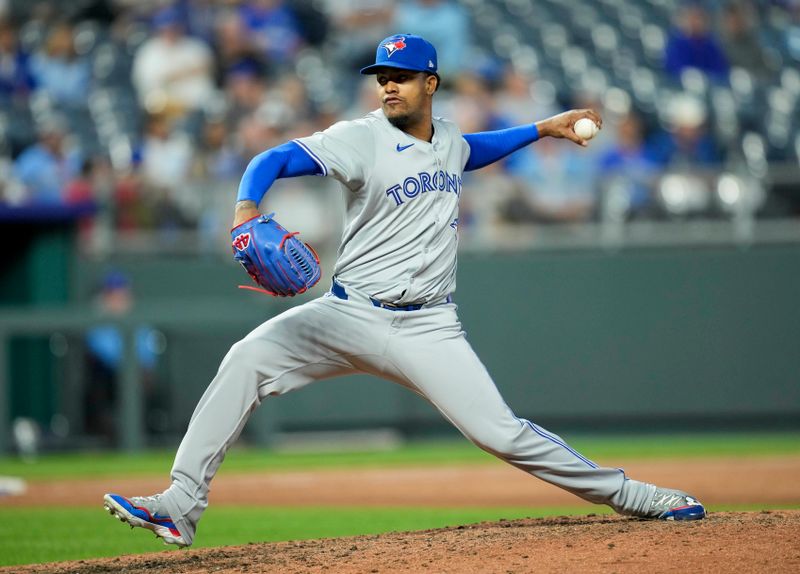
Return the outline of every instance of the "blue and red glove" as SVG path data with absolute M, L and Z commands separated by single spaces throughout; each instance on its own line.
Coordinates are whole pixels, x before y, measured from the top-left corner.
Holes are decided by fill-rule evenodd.
M 274 296 L 292 296 L 305 292 L 319 281 L 321 274 L 318 256 L 312 248 L 295 237 L 297 233 L 289 232 L 274 220 L 273 213 L 253 218 L 237 226 L 231 231 L 234 259 L 240 263 L 260 288 L 248 286 L 240 286 L 241 288 L 264 292 Z

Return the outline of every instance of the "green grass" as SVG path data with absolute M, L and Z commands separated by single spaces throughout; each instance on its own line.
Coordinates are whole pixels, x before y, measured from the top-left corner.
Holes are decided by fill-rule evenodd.
M 444 509 L 416 508 L 291 508 L 264 507 L 256 508 L 223 506 L 210 508 L 204 517 L 193 548 L 246 544 L 257 542 L 307 539 L 435 528 L 491 520 L 567 514 L 586 514 L 586 508 L 466 508 Z M 131 530 L 99 509 L 73 508 L 0 508 L 0 566 L 7 565 L 83 559 L 160 551 L 168 549 L 150 533 L 141 529 Z M 24 524 L 25 536 L 20 536 L 20 524 Z
M 577 449 L 590 458 L 612 464 L 616 460 L 700 457 L 704 458 L 800 455 L 800 433 L 728 433 L 720 434 L 609 436 L 594 437 L 583 435 L 563 436 Z M 355 468 L 424 465 L 487 464 L 497 460 L 463 440 L 453 441 L 411 443 L 394 450 L 359 452 L 307 452 L 285 453 L 253 448 L 235 448 L 228 455 L 220 472 L 226 473 L 327 468 Z M 18 476 L 28 480 L 48 480 L 65 478 L 102 477 L 120 475 L 163 475 L 169 472 L 175 450 L 159 450 L 130 455 L 110 452 L 90 452 L 41 456 L 35 463 L 28 463 L 9 457 L 0 459 L 0 475 Z

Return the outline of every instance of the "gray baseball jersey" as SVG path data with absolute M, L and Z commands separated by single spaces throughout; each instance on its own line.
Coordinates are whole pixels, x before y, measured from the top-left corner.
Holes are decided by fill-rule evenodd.
M 296 307 L 266 321 L 231 348 L 198 405 L 176 455 L 171 475 L 172 483 L 161 499 L 185 541 L 191 545 L 198 522 L 206 507 L 210 483 L 231 444 L 235 441 L 253 410 L 268 397 L 287 393 L 319 380 L 351 373 L 367 373 L 401 384 L 424 397 L 473 443 L 512 465 L 590 501 L 609 505 L 620 512 L 645 515 L 656 490 L 653 485 L 628 479 L 620 469 L 599 466 L 573 450 L 562 438 L 523 418 L 514 415 L 466 339 L 449 294 L 455 289 L 458 205 L 463 171 L 470 149 L 454 124 L 436 118 L 432 143 L 418 140 L 393 127 L 379 110 L 359 120 L 339 123 L 324 131 L 295 141 L 317 162 L 322 172 L 340 181 L 347 198 L 347 216 L 332 289 L 326 295 Z M 403 310 L 385 308 L 386 303 L 405 306 Z
M 455 289 L 458 210 L 458 203 L 462 187 L 462 172 L 469 156 L 469 147 L 456 124 L 439 118 L 433 120 L 434 132 L 431 142 L 419 140 L 394 127 L 379 108 L 360 120 L 340 122 L 326 130 L 295 141 L 309 153 L 325 174 L 341 182 L 346 198 L 346 221 L 334 275 L 343 282 L 386 302 L 405 305 L 414 302 L 442 300 Z

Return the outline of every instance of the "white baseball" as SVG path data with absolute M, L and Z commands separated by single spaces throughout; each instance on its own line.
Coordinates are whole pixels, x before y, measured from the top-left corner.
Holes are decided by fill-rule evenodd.
M 581 118 L 575 122 L 573 129 L 574 133 L 579 137 L 585 140 L 591 140 L 597 133 L 599 128 L 594 121 L 588 118 Z

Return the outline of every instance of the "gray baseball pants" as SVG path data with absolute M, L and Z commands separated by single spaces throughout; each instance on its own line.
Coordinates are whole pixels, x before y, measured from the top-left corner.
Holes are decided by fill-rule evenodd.
M 452 302 L 410 311 L 394 311 L 375 307 L 367 297 L 347 287 L 347 301 L 328 294 L 271 318 L 232 346 L 220 365 L 219 371 L 200 400 L 178 450 L 171 473 L 172 483 L 161 500 L 187 543 L 192 543 L 199 518 L 207 507 L 209 486 L 228 450 L 240 434 L 251 413 L 270 395 L 281 395 L 318 380 L 353 373 L 367 373 L 399 383 L 426 398 L 469 440 L 493 455 L 541 479 L 562 488 L 590 502 L 606 504 L 623 514 L 642 514 L 647 510 L 656 487 L 627 478 L 621 469 L 600 467 L 575 451 L 563 439 L 527 420 L 516 417 L 499 393 L 487 371 L 466 340 Z

